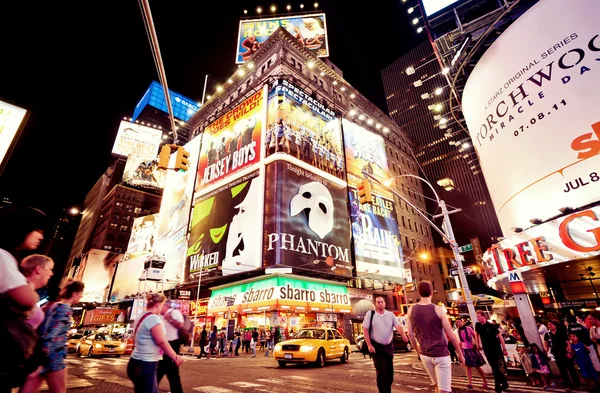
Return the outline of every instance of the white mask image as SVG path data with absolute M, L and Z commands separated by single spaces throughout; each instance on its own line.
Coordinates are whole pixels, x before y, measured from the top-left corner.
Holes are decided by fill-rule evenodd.
M 332 231 L 334 222 L 333 213 L 333 204 L 332 197 L 328 189 L 322 184 L 318 182 L 311 182 L 300 187 L 298 193 L 291 199 L 290 206 L 290 212 L 291 216 L 295 216 L 301 212 L 303 212 L 308 223 L 309 228 L 322 239 Z

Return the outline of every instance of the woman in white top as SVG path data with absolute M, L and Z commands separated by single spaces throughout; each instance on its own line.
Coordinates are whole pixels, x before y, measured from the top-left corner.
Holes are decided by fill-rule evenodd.
M 165 330 L 160 317 L 160 311 L 166 299 L 164 295 L 160 294 L 148 294 L 146 297 L 146 311 L 136 322 L 134 333 L 134 349 L 127 367 L 127 372 L 128 376 L 133 383 L 135 393 L 158 393 L 157 378 L 157 367 L 163 353 L 170 357 L 178 367 L 184 362 L 175 352 L 166 339 Z

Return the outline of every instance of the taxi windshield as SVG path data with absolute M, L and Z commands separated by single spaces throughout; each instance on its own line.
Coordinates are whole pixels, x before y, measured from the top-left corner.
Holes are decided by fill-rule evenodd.
M 315 339 L 324 340 L 325 338 L 325 330 L 319 329 L 307 329 L 305 330 L 301 330 L 296 333 L 293 337 L 293 338 L 298 339 Z
M 105 334 L 96 334 L 95 339 L 97 341 L 115 341 L 115 340 L 111 335 Z

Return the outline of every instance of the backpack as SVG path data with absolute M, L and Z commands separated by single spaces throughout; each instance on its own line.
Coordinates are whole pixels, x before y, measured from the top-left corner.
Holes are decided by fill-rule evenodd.
M 184 321 L 182 327 L 178 329 L 178 336 L 181 342 L 185 344 L 185 343 L 189 343 L 191 336 L 193 331 L 194 325 L 191 319 L 186 315 L 184 315 Z

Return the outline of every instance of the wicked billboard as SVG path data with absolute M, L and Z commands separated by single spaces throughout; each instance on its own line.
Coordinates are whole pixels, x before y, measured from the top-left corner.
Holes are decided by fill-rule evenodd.
M 261 264 L 260 254 L 261 218 L 263 213 L 262 202 L 263 187 L 261 179 L 256 171 L 208 193 L 198 198 L 193 209 L 186 261 L 186 281 L 191 281 L 199 274 L 211 276 L 216 276 L 232 274 L 259 268 Z
M 268 124 L 266 137 L 267 155 L 280 152 L 294 156 L 306 163 L 340 178 L 344 178 L 344 167 L 340 126 L 334 112 L 323 103 L 303 90 L 286 80 L 279 80 L 274 83 L 269 93 L 267 122 Z
M 265 231 L 263 247 L 264 265 L 283 265 L 303 269 L 315 270 L 334 275 L 350 276 L 352 268 L 350 252 L 350 232 L 347 205 L 347 187 L 325 179 L 311 172 L 284 161 L 277 161 L 268 165 L 266 169 L 265 208 Z

